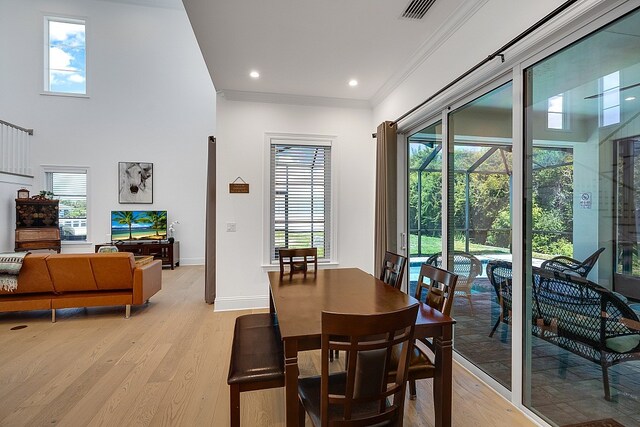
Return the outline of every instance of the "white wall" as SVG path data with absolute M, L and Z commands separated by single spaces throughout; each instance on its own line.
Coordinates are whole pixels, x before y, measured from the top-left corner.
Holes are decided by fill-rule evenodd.
M 221 310 L 268 306 L 268 280 L 263 263 L 263 239 L 267 238 L 263 225 L 263 208 L 269 200 L 263 177 L 270 158 L 265 158 L 265 132 L 282 133 L 336 135 L 332 148 L 332 172 L 337 176 L 337 201 L 332 214 L 337 215 L 337 240 L 335 248 L 340 267 L 358 267 L 371 273 L 373 262 L 373 225 L 375 174 L 375 140 L 371 138 L 371 111 L 367 109 L 336 108 L 236 101 L 230 101 L 218 96 L 217 173 L 217 291 L 215 310 Z M 250 186 L 250 194 L 229 194 L 227 185 L 240 175 Z M 226 232 L 226 222 L 235 222 L 238 227 L 235 233 Z
M 175 236 L 181 243 L 181 263 L 204 263 L 204 225 L 207 135 L 215 135 L 215 92 L 187 17 L 179 1 L 180 8 L 145 7 L 117 2 L 88 0 L 0 0 L 0 93 L 0 119 L 34 129 L 32 152 L 35 178 L 32 194 L 43 188 L 42 165 L 89 166 L 89 240 L 93 243 L 103 243 L 110 231 L 110 210 L 141 209 L 168 210 L 169 221 L 180 220 Z M 43 84 L 43 14 L 86 18 L 87 22 L 87 75 L 88 99 L 41 95 Z M 153 205 L 118 205 L 117 165 L 118 161 L 144 161 L 154 163 L 154 186 Z M 6 227 L 5 213 L 14 208 L 15 193 L 0 188 L 0 251 L 13 249 L 13 238 L 7 240 L 5 233 L 13 235 L 13 226 Z M 66 246 L 63 251 L 93 251 L 93 245 Z
M 380 123 L 386 120 L 394 120 L 425 100 L 476 64 L 483 60 L 520 33 L 563 3 L 562 0 L 515 1 L 510 0 L 487 0 L 485 4 L 440 46 L 431 53 L 411 74 L 380 102 L 374 107 L 374 123 Z

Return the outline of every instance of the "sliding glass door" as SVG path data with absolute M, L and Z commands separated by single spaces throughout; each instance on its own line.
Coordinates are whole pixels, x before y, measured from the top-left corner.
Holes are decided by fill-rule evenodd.
M 640 205 L 636 189 L 640 187 L 640 163 L 636 162 L 640 146 L 640 14 L 635 12 L 595 32 L 561 51 L 525 69 L 525 230 L 524 277 L 512 279 L 524 283 L 523 320 L 523 404 L 551 424 L 560 425 L 611 418 L 625 426 L 640 425 L 640 341 L 640 323 L 634 322 L 640 283 L 638 224 Z
M 512 137 L 512 84 L 509 82 L 452 111 L 448 116 L 448 199 L 447 268 L 459 275 L 452 314 L 457 321 L 454 345 L 455 350 L 508 389 L 511 389 L 511 363 L 512 331 L 508 326 L 489 336 L 492 327 L 501 316 L 500 308 L 494 288 L 487 276 L 486 265 L 493 260 L 511 262 L 511 223 L 512 163 L 511 155 Z

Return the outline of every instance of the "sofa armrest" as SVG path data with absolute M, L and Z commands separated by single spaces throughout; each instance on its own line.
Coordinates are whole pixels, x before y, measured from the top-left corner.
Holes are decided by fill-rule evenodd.
M 133 295 L 132 302 L 134 305 L 143 303 L 156 293 L 161 290 L 162 278 L 162 260 L 156 260 L 148 264 L 134 268 L 133 283 Z

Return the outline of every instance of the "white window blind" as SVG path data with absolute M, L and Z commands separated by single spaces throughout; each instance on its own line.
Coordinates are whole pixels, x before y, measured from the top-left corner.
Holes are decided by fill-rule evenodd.
M 319 259 L 329 260 L 331 256 L 331 232 L 330 228 L 331 212 L 331 146 L 280 144 L 271 143 L 271 242 L 270 255 L 272 263 L 278 258 L 277 249 L 283 247 L 294 248 L 317 247 Z
M 47 191 L 53 192 L 54 198 L 59 200 L 59 225 L 61 233 L 61 240 L 66 241 L 79 241 L 86 240 L 87 236 L 87 175 L 86 171 L 80 172 L 54 172 L 53 171 L 45 173 Z

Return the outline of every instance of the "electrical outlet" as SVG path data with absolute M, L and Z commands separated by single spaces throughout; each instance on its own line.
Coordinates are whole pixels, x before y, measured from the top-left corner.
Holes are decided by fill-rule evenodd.
M 227 232 L 236 232 L 236 223 L 234 222 L 229 222 L 226 224 L 226 228 Z

